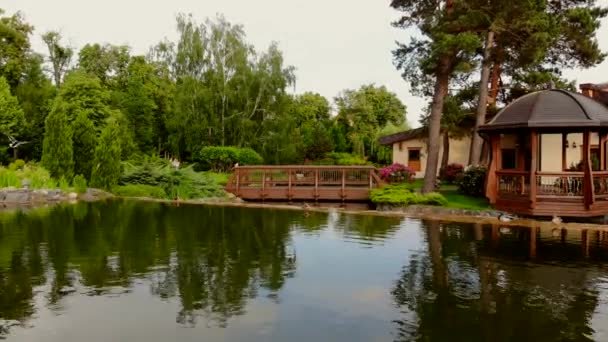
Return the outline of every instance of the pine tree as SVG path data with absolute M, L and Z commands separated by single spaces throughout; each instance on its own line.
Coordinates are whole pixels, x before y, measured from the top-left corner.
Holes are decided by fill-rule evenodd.
M 46 169 L 50 172 L 51 176 L 57 179 L 62 178 L 71 179 L 73 172 L 73 151 L 72 132 L 66 114 L 65 108 L 61 100 L 57 100 L 52 111 L 48 116 L 45 123 L 45 134 L 43 142 L 43 150 L 42 163 Z
M 99 143 L 96 149 L 91 178 L 91 186 L 108 190 L 117 184 L 121 173 L 121 167 L 120 162 L 121 150 L 117 124 L 111 121 L 103 130 L 99 139 Z
M 93 167 L 93 161 L 95 154 L 95 148 L 97 143 L 96 132 L 95 128 L 87 113 L 83 111 L 77 115 L 76 119 L 73 123 L 73 139 L 74 161 L 74 174 L 83 176 L 88 180 L 90 180 Z

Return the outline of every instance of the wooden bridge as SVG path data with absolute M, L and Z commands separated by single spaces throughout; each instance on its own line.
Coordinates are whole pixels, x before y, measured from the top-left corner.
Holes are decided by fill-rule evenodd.
M 284 201 L 299 200 L 322 201 L 367 201 L 371 189 L 377 188 L 383 184 L 377 173 L 376 167 L 371 166 L 240 166 L 235 168 L 233 173 L 226 186 L 227 191 L 245 200 L 265 200 Z

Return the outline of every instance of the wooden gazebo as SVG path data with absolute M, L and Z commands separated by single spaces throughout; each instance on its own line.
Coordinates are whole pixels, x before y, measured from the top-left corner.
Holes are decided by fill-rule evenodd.
M 486 182 L 486 196 L 497 209 L 524 215 L 586 217 L 608 215 L 608 171 L 607 167 L 608 109 L 603 104 L 581 94 L 560 90 L 551 89 L 525 95 L 507 106 L 488 123 L 480 127 L 478 132 L 490 142 L 492 155 Z

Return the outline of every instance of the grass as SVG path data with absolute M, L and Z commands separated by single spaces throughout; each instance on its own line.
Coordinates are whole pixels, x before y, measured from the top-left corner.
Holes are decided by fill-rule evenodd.
M 145 197 L 161 199 L 167 199 L 168 197 L 165 191 L 161 187 L 141 184 L 128 184 L 130 185 L 117 186 L 111 190 L 113 193 L 119 196 L 128 197 Z
M 410 190 L 409 185 L 405 184 L 398 184 L 396 185 L 387 185 L 380 189 L 376 189 L 371 192 L 370 198 L 373 203 L 380 204 L 387 204 L 401 206 L 416 205 L 414 204 L 424 205 L 447 206 L 448 202 L 440 193 L 433 193 L 423 194 Z
M 215 181 L 218 185 L 225 186 L 227 183 L 231 175 L 230 173 L 219 173 L 208 171 L 204 172 L 200 172 L 205 175 L 206 175 Z
M 441 206 L 449 208 L 473 210 L 482 210 L 493 209 L 485 198 L 474 197 L 462 194 L 456 189 L 458 189 L 457 185 L 451 184 L 443 184 L 438 191 L 447 201 L 447 204 Z M 423 186 L 423 179 L 416 179 L 407 185 L 408 188 L 415 192 L 419 192 Z

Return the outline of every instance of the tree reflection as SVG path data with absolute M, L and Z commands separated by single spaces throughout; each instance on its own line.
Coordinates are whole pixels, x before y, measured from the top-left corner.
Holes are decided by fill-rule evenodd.
M 230 317 L 244 313 L 247 300 L 262 294 L 278 300 L 278 293 L 288 278 L 294 275 L 296 264 L 295 252 L 291 249 L 289 232 L 291 219 L 289 212 L 235 208 L 184 206 L 178 208 L 152 203 L 110 201 L 101 203 L 54 207 L 48 210 L 0 215 L 0 318 L 26 320 L 33 314 L 33 286 L 42 285 L 51 308 L 60 308 L 64 297 L 76 290 L 93 295 L 100 295 L 120 289 L 127 290 L 133 286 L 134 280 L 145 278 L 150 280 L 152 293 L 162 298 L 178 297 L 181 304 L 176 320 L 183 324 L 195 324 L 197 316 L 203 316 L 225 326 Z
M 504 229 L 504 233 L 496 226 L 442 224 L 428 220 L 423 226 L 426 236 L 426 250 L 418 251 L 404 268 L 392 291 L 393 298 L 402 311 L 402 318 L 396 321 L 399 340 L 408 341 L 538 341 L 579 341 L 592 340 L 593 331 L 590 327 L 590 319 L 598 303 L 598 292 L 594 287 L 594 272 L 587 267 L 576 267 L 576 261 L 585 258 L 582 248 L 566 241 L 558 243 L 569 246 L 564 250 L 573 266 L 551 263 L 554 251 L 550 241 L 538 240 L 538 229 Z

